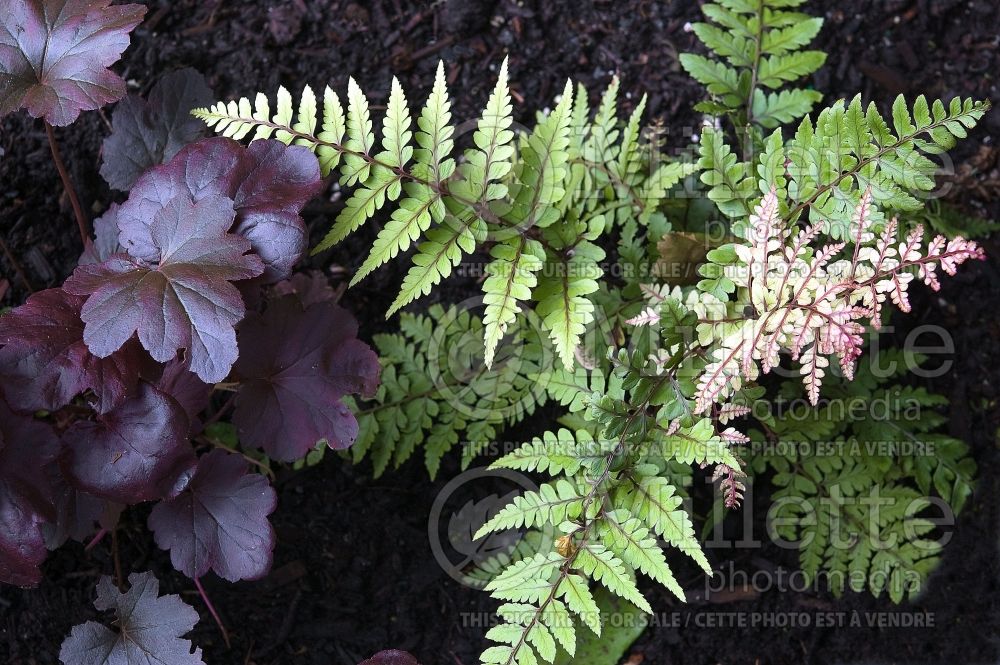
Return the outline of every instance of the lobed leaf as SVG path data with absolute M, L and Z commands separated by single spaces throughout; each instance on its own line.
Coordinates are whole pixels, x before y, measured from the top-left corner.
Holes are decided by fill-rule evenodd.
M 245 254 L 252 247 L 248 239 L 228 232 L 234 220 L 233 200 L 214 194 L 196 202 L 183 192 L 155 212 L 151 225 L 122 230 L 122 239 L 132 255 L 118 254 L 101 264 L 80 266 L 63 286 L 70 293 L 89 296 L 80 313 L 85 324 L 84 339 L 92 354 L 103 358 L 117 352 L 136 332 L 143 347 L 160 363 L 173 359 L 182 348 L 187 351 L 192 370 L 206 383 L 220 382 L 227 376 L 238 353 L 233 326 L 241 320 L 246 310 L 238 289 L 230 282 L 258 276 L 265 268 L 258 256 Z
M 302 458 L 322 439 L 333 449 L 348 448 L 358 437 L 358 424 L 353 413 L 341 400 L 349 394 L 358 393 L 371 396 L 377 387 L 380 368 L 376 354 L 356 337 L 358 324 L 347 311 L 332 302 L 319 302 L 304 308 L 295 296 L 285 296 L 271 302 L 264 314 L 250 316 L 240 328 L 240 355 L 234 370 L 241 380 L 233 419 L 244 445 L 262 449 L 273 459 L 292 461 Z
M 125 80 L 108 69 L 129 45 L 129 33 L 139 24 L 146 12 L 146 7 L 136 4 L 111 6 L 111 0 L 0 0 L 0 118 L 20 108 L 25 108 L 32 117 L 43 118 L 52 125 L 62 126 L 72 124 L 83 110 L 94 110 L 125 96 Z
M 194 69 L 186 68 L 162 76 L 153 87 L 146 99 L 130 94 L 116 106 L 112 116 L 112 132 L 102 143 L 102 162 L 100 173 L 112 188 L 127 192 L 147 168 L 169 161 L 183 147 L 199 138 L 205 129 L 204 124 L 189 114 L 193 108 L 210 103 L 214 97 L 204 77 Z
M 274 545 L 274 531 L 266 517 L 276 509 L 277 497 L 265 476 L 247 473 L 249 464 L 240 456 L 216 448 L 199 459 L 197 468 L 185 490 L 172 499 L 161 501 L 153 508 L 148 521 L 158 546 L 170 551 L 173 567 L 194 580 L 211 570 L 230 582 L 260 578 L 270 570 Z
M 196 464 L 195 455 L 188 441 L 189 422 L 183 408 L 174 400 L 148 384 L 142 384 L 135 397 L 93 421 L 76 421 L 61 435 L 65 449 L 59 463 L 69 481 L 77 488 L 104 499 L 129 504 L 175 496 L 189 483 Z
M 99 413 L 105 413 L 123 403 L 138 385 L 143 356 L 138 344 L 132 339 L 106 357 L 95 356 L 84 343 L 85 327 L 80 317 L 86 298 L 69 293 L 62 289 L 48 289 L 34 294 L 21 306 L 0 318 L 0 389 L 10 405 L 20 411 L 57 410 L 88 390 L 95 394 L 94 405 Z
M 263 282 L 272 283 L 287 278 L 306 251 L 307 233 L 300 215 L 301 208 L 322 188 L 317 161 L 306 147 L 286 146 L 275 140 L 256 141 L 246 148 L 228 138 L 208 138 L 182 148 L 168 163 L 150 169 L 135 184 L 128 200 L 119 208 L 117 220 L 122 245 L 133 257 L 151 262 L 156 260 L 157 252 L 152 242 L 151 228 L 157 212 L 183 193 L 196 202 L 208 197 L 226 197 L 231 199 L 235 215 L 230 231 L 249 239 L 254 253 L 264 262 Z
M 92 621 L 75 626 L 61 646 L 59 659 L 65 665 L 205 665 L 199 648 L 192 651 L 192 643 L 180 637 L 194 628 L 199 619 L 199 614 L 176 595 L 159 596 L 159 581 L 150 573 L 131 573 L 129 577 L 129 591 L 119 593 L 111 577 L 104 576 L 97 585 L 97 597 L 93 604 L 100 611 L 114 610 L 116 630 Z

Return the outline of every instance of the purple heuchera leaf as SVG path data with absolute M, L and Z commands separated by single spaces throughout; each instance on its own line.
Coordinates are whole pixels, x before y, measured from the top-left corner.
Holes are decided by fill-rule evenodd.
M 65 665 L 204 665 L 200 648 L 192 651 L 192 641 L 180 638 L 193 629 L 199 618 L 198 613 L 177 595 L 159 596 L 159 581 L 149 572 L 129 574 L 130 590 L 121 594 L 110 577 L 104 576 L 97 585 L 97 596 L 93 604 L 100 611 L 115 610 L 115 630 L 93 621 L 74 626 L 61 646 L 59 659 Z
M 42 525 L 47 548 L 53 551 L 69 540 L 82 542 L 95 533 L 100 528 L 110 530 L 116 526 L 124 506 L 89 494 L 72 487 L 60 477 L 55 485 L 55 505 L 56 517 L 53 523 Z
M 140 23 L 147 9 L 138 4 L 110 6 L 111 0 L 0 0 L 0 117 L 23 107 L 35 118 L 43 117 L 52 125 L 67 125 L 73 122 L 82 110 L 93 110 L 120 99 L 125 93 L 125 81 L 106 67 L 116 62 L 129 44 L 129 32 Z
M 219 382 L 227 376 L 238 353 L 233 326 L 243 318 L 245 307 L 238 290 L 231 282 L 258 276 L 264 268 L 257 256 L 245 254 L 250 248 L 249 240 L 228 232 L 233 220 L 232 200 L 222 196 L 207 196 L 196 203 L 186 194 L 180 194 L 155 213 L 148 231 L 148 244 L 139 255 L 118 254 L 101 264 L 79 266 L 63 287 L 72 293 L 90 296 L 82 308 L 82 318 L 85 323 L 84 339 L 91 352 L 100 357 L 107 357 L 117 350 L 137 332 L 141 344 L 159 362 L 171 361 L 182 348 L 188 351 L 192 370 L 206 383 Z
M 273 293 L 278 296 L 287 295 L 295 295 L 304 307 L 321 302 L 336 300 L 336 293 L 323 273 L 319 271 L 310 271 L 305 273 L 297 273 L 289 279 L 278 283 L 273 286 Z
M 187 488 L 175 498 L 158 503 L 153 509 L 148 521 L 159 547 L 169 550 L 174 567 L 192 579 L 199 578 L 211 569 L 229 581 L 260 578 L 270 569 L 274 544 L 274 533 L 267 517 L 276 508 L 276 494 L 265 477 L 258 474 L 247 474 L 248 464 L 241 456 L 216 449 L 201 458 L 196 473 Z
M 159 209 L 183 192 L 197 201 L 207 197 L 226 196 L 232 200 L 236 213 L 233 231 L 249 239 L 255 252 L 266 264 L 262 280 L 272 283 L 288 277 L 307 249 L 307 231 L 299 213 L 306 202 L 316 194 L 322 186 L 317 160 L 307 148 L 300 146 L 287 146 L 276 140 L 255 141 L 248 148 L 228 138 L 219 137 L 201 140 L 182 149 L 166 164 L 152 168 L 136 181 L 129 198 L 121 207 L 118 219 L 121 243 L 132 256 L 148 261 L 154 261 L 156 248 L 152 238 L 152 223 Z
M 41 578 L 39 567 L 47 555 L 46 545 L 42 527 L 55 519 L 52 497 L 53 462 L 58 454 L 58 441 L 50 426 L 16 414 L 10 411 L 0 398 L 0 582 L 22 586 L 36 585 Z
M 163 75 L 153 87 L 146 99 L 130 94 L 117 105 L 112 116 L 113 131 L 103 142 L 101 174 L 111 187 L 123 191 L 128 191 L 139 176 L 149 168 L 169 160 L 184 146 L 201 137 L 206 128 L 204 123 L 190 115 L 191 109 L 210 104 L 214 97 L 203 76 L 195 70 L 187 68 Z
M 101 358 L 92 354 L 84 342 L 85 329 L 80 314 L 85 298 L 59 289 L 50 289 L 32 295 L 25 303 L 0 319 L 0 380 L 0 388 L 11 406 L 22 412 L 60 409 L 78 395 L 89 389 L 96 395 L 95 409 L 104 413 L 122 403 L 138 384 L 143 353 L 133 340 Z
M 96 237 L 94 241 L 86 246 L 78 261 L 78 265 L 88 265 L 102 263 L 113 255 L 124 251 L 119 244 L 119 232 L 117 219 L 119 204 L 111 204 L 107 211 L 93 222 Z
M 176 358 L 163 366 L 161 375 L 153 383 L 157 389 L 173 398 L 184 410 L 188 417 L 191 433 L 199 432 L 201 428 L 198 416 L 210 403 L 212 387 L 199 379 L 195 374 L 190 371 L 188 363 L 180 358 Z
M 378 653 L 358 665 L 420 665 L 416 658 L 409 653 L 397 650 L 386 650 Z
M 127 504 L 176 496 L 189 482 L 197 462 L 187 438 L 189 425 L 186 414 L 178 403 L 149 384 L 142 383 L 136 396 L 94 422 L 79 421 L 70 426 L 62 435 L 65 451 L 60 463 L 69 481 L 78 488 L 99 497 Z
M 356 338 L 357 322 L 345 309 L 331 302 L 321 302 L 304 309 L 295 295 L 278 298 L 271 302 L 263 315 L 252 315 L 241 325 L 239 335 L 240 355 L 234 370 L 241 380 L 233 419 L 243 445 L 263 449 L 270 457 L 283 461 L 299 460 L 324 438 L 332 448 L 343 449 L 353 444 L 358 434 L 358 424 L 353 414 L 340 398 L 353 392 L 371 396 L 377 387 L 380 368 L 377 355 L 364 343 Z

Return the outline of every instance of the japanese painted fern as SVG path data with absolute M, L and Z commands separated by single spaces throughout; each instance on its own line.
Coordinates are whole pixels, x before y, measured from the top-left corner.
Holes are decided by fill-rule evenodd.
M 279 89 L 274 111 L 264 94 L 199 109 L 192 112 L 218 132 L 239 139 L 252 135 L 252 141 L 271 137 L 309 147 L 317 153 L 323 174 L 339 173 L 340 184 L 354 189 L 317 252 L 328 248 L 352 234 L 381 209 L 391 210 L 390 220 L 379 232 L 371 251 L 352 281 L 354 285 L 375 269 L 415 246 L 410 268 L 388 315 L 426 294 L 450 274 L 462 259 L 487 243 L 491 258 L 483 284 L 485 363 L 492 366 L 498 344 L 527 303 L 531 303 L 547 329 L 564 367 L 571 370 L 580 336 L 593 317 L 594 307 L 590 295 L 597 291 L 604 251 L 593 242 L 619 218 L 648 218 L 666 196 L 667 190 L 692 170 L 688 164 L 652 162 L 639 137 L 644 99 L 623 126 L 616 115 L 617 80 L 609 87 L 592 121 L 586 91 L 568 82 L 552 111 L 540 117 L 533 130 L 515 136 L 506 62 L 500 67 L 499 78 L 473 133 L 472 145 L 459 154 L 443 67 L 439 67 L 434 87 L 413 126 L 409 104 L 399 83 L 394 79 L 382 125 L 381 142 L 377 141 L 368 100 L 353 79 L 349 82 L 346 109 L 333 89 L 324 89 L 321 114 L 316 94 L 307 86 L 296 107 L 288 90 Z

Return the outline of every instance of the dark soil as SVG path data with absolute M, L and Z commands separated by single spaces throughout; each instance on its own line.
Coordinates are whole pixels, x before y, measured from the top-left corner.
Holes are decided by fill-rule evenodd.
M 629 106 L 647 91 L 651 111 L 670 126 L 669 145 L 685 146 L 698 120 L 690 110 L 700 91 L 679 69 L 675 55 L 695 47 L 685 24 L 698 18 L 697 2 L 525 0 L 447 0 L 440 2 L 309 0 L 228 2 L 192 0 L 159 0 L 137 32 L 119 70 L 141 91 L 171 67 L 192 66 L 206 74 L 220 99 L 308 84 L 343 89 L 351 74 L 376 98 L 387 93 L 391 74 L 397 74 L 413 100 L 427 93 L 438 58 L 446 62 L 458 118 L 472 118 L 492 87 L 496 63 L 508 52 L 520 118 L 529 119 L 572 76 L 597 95 L 615 71 L 621 75 Z M 321 466 L 281 478 L 279 510 L 272 518 L 280 538 L 273 572 L 263 581 L 231 585 L 213 578 L 204 582 L 233 636 L 228 650 L 188 580 L 171 571 L 167 554 L 154 547 L 142 509 L 129 512 L 117 537 L 124 572 L 154 570 L 168 591 L 182 593 L 204 617 L 192 635 L 212 665 L 297 663 L 351 664 L 386 646 L 410 649 L 427 665 L 476 663 L 485 629 L 462 618 L 494 609 L 485 594 L 462 587 L 441 571 L 428 546 L 427 520 L 435 497 L 458 466 L 448 460 L 438 482 L 430 482 L 418 461 L 373 482 L 366 466 L 355 468 L 330 455 Z M 995 663 L 999 660 L 997 535 L 1000 467 L 998 394 L 1000 282 L 996 257 L 965 269 L 938 294 L 916 297 L 913 315 L 896 320 L 904 330 L 928 321 L 947 327 L 955 341 L 955 371 L 927 385 L 951 397 L 951 432 L 971 443 L 981 479 L 925 595 L 901 607 L 857 593 L 838 600 L 825 592 L 768 590 L 756 598 L 734 593 L 681 607 L 660 589 L 648 588 L 653 607 L 681 625 L 651 628 L 633 648 L 630 663 L 725 665 L 813 663 Z M 957 94 L 1000 101 L 994 76 L 1000 69 L 1000 6 L 990 0 L 813 0 L 806 9 L 828 19 L 818 43 L 831 57 L 812 83 L 831 99 L 858 93 L 885 106 L 898 92 L 948 98 Z M 0 231 L 13 256 L 0 256 L 0 306 L 19 303 L 27 293 L 11 258 L 35 289 L 56 285 L 73 269 L 80 243 L 39 124 L 15 115 L 0 126 Z M 56 663 L 59 645 L 73 624 L 96 616 L 90 602 L 97 577 L 114 571 L 109 540 L 86 554 L 78 544 L 65 547 L 47 561 L 45 582 L 36 590 L 0 589 L 0 662 L 20 665 Z M 953 155 L 958 168 L 947 196 L 969 212 L 996 217 L 1000 211 L 1000 179 L 993 137 L 1000 128 L 1000 112 L 994 112 Z M 106 114 L 87 113 L 73 127 L 57 131 L 85 206 L 97 215 L 114 197 L 98 175 L 100 144 L 108 130 Z M 399 268 L 382 269 L 344 297 L 368 334 L 385 327 L 382 314 L 402 276 Z M 843 617 L 847 627 L 700 627 L 735 613 L 751 620 L 751 613 Z M 746 571 L 795 567 L 795 554 L 769 546 L 754 550 L 712 549 L 713 562 Z M 369 228 L 345 245 L 314 261 L 335 275 L 337 263 L 354 270 L 376 232 Z M 932 616 L 933 629 L 868 627 L 865 613 L 898 611 Z M 336 194 L 306 212 L 317 239 L 341 204 Z M 460 277 L 433 296 L 447 301 L 470 291 Z M 760 538 L 766 504 L 746 509 Z M 990 257 L 1000 256 L 1000 244 L 985 242 Z M 703 583 L 693 575 L 685 581 L 695 590 Z M 865 627 L 849 627 L 855 615 Z

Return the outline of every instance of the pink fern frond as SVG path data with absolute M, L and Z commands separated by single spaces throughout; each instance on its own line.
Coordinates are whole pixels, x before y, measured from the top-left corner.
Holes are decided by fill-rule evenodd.
M 751 412 L 751 407 L 744 405 L 739 405 L 731 403 L 727 403 L 720 408 L 718 416 L 719 421 L 724 424 L 732 420 L 743 417 Z
M 660 314 L 654 307 L 647 307 L 639 314 L 625 321 L 629 325 L 640 327 L 645 326 L 650 326 L 658 324 L 660 320 Z

